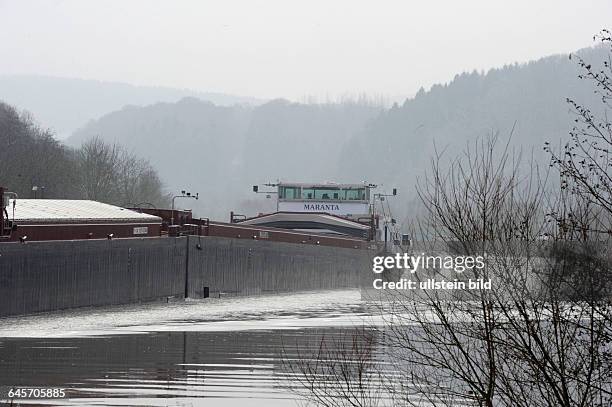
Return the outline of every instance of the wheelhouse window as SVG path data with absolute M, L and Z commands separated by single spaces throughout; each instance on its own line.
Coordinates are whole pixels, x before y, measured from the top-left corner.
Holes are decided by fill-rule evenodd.
M 365 201 L 369 199 L 369 190 L 366 188 L 361 188 L 357 187 L 353 188 L 345 188 L 328 186 L 313 186 L 309 187 L 293 186 L 281 186 L 279 189 L 279 198 L 287 200 L 311 200 L 324 201 L 328 200 L 335 201 L 342 201 L 346 200 L 355 201 Z
M 346 197 L 347 200 L 366 200 L 366 192 L 365 188 L 356 188 L 354 189 L 345 189 Z
M 334 192 L 338 197 L 338 189 L 332 188 L 316 188 L 315 191 L 315 199 L 320 200 L 328 200 L 337 199 L 339 198 L 334 198 Z
M 302 191 L 302 199 L 315 199 L 315 189 L 313 188 L 304 188 Z
M 279 195 L 280 199 L 299 199 L 300 197 L 300 188 L 298 187 L 281 187 L 279 192 L 281 193 Z

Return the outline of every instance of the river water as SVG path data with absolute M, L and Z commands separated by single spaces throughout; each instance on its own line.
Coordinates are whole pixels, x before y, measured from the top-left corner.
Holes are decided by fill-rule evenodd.
M 66 388 L 67 398 L 28 400 L 13 399 L 13 405 L 174 406 L 295 406 L 300 398 L 284 386 L 292 379 L 282 360 L 304 357 L 308 349 L 316 349 L 322 338 L 342 337 L 361 326 L 372 323 L 372 318 L 361 298 L 359 291 L 328 291 L 239 298 L 193 300 L 67 311 L 22 317 L 0 319 L 0 386 L 4 386 L 0 398 L 6 401 L 8 386 L 24 388 Z

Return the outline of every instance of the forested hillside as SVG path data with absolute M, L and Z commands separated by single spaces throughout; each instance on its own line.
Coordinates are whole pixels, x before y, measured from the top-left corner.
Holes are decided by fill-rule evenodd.
M 427 169 L 436 150 L 449 160 L 472 139 L 497 132 L 503 140 L 510 138 L 512 148 L 528 156 L 534 155 L 535 159 L 546 167 L 549 156 L 543 152 L 544 141 L 556 145 L 566 139 L 575 119 L 574 113 L 566 100 L 572 98 L 588 106 L 601 106 L 591 88 L 577 77 L 581 72 L 576 62 L 565 55 L 547 57 L 524 64 L 515 64 L 481 73 L 474 72 L 457 75 L 450 83 L 433 86 L 429 91 L 421 89 L 415 97 L 384 112 L 369 124 L 346 145 L 341 158 L 340 173 L 350 174 L 399 187 L 406 199 L 396 200 L 396 206 L 409 204 L 410 197 L 414 197 L 416 179 Z M 580 50 L 579 55 L 595 65 L 601 65 L 609 56 L 604 48 Z M 406 214 L 406 206 L 396 208 Z
M 252 214 L 273 208 L 272 201 L 251 192 L 251 185 L 279 179 L 296 181 L 339 180 L 338 162 L 342 146 L 370 120 L 378 115 L 382 108 L 364 103 L 353 103 L 314 105 L 291 103 L 285 100 L 276 100 L 255 108 L 246 106 L 221 107 L 193 98 L 186 98 L 176 103 L 161 103 L 141 108 L 131 107 L 107 115 L 76 132 L 67 142 L 76 146 L 96 135 L 109 142 L 117 142 L 145 157 L 158 169 L 162 178 L 171 190 L 178 191 L 185 189 L 200 193 L 204 198 L 197 202 L 188 202 L 200 215 L 226 219 L 232 209 Z
M 249 193 L 252 184 L 279 179 L 290 181 L 307 181 L 370 182 L 383 184 L 382 189 L 399 188 L 401 199 L 394 199 L 398 217 L 406 214 L 414 197 L 416 178 L 424 172 L 436 148 L 440 151 L 461 149 L 470 139 L 497 132 L 503 138 L 512 136 L 512 144 L 525 154 L 533 154 L 541 162 L 547 158 L 542 149 L 545 140 L 558 144 L 568 133 L 574 117 L 566 98 L 571 97 L 587 105 L 592 105 L 597 96 L 578 79 L 579 67 L 566 55 L 548 57 L 524 64 L 514 64 L 484 73 L 473 72 L 457 75 L 452 81 L 421 91 L 413 98 L 386 110 L 366 103 L 311 105 L 276 100 L 257 107 L 243 106 L 222 107 L 193 98 L 186 98 L 177 103 L 160 103 L 144 107 L 129 107 L 104 116 L 74 133 L 69 142 L 76 146 L 95 136 L 122 144 L 151 161 L 171 190 L 189 189 L 199 192 L 203 198 L 196 207 L 201 215 L 225 218 L 230 208 L 251 213 L 272 208 L 263 197 Z M 604 48 L 580 50 L 580 56 L 595 64 L 607 57 Z
M 13 107 L 0 101 L 0 184 L 23 198 L 90 199 L 123 206 L 131 206 L 143 202 L 147 202 L 157 206 L 167 206 L 169 202 L 168 197 L 155 169 L 150 163 L 117 144 L 104 142 L 98 138 L 93 138 L 84 143 L 78 148 L 70 148 L 55 139 L 52 132 L 35 124 L 31 117 L 26 114 L 21 114 Z

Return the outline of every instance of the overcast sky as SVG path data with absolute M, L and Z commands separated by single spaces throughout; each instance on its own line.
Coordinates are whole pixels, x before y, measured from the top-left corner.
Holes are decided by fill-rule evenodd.
M 462 71 L 487 69 L 516 61 L 525 61 L 556 53 L 566 53 L 592 44 L 592 37 L 599 29 L 611 26 L 612 0 L 518 0 L 506 1 L 484 0 L 361 1 L 357 0 L 282 0 L 162 1 L 140 0 L 60 1 L 0 0 L 0 73 L 27 73 L 186 88 L 265 98 L 284 97 L 299 101 L 309 94 L 321 99 L 364 93 L 396 100 L 415 93 L 419 87 L 447 81 Z

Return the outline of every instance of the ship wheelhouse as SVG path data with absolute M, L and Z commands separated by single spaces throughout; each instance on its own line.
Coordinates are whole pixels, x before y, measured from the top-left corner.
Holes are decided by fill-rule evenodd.
M 346 201 L 356 201 L 369 202 L 369 187 L 361 184 L 346 184 L 342 185 L 334 184 L 294 184 L 280 183 L 278 186 L 279 201 L 310 201 L 314 200 L 335 201 L 343 202 Z
M 246 225 L 271 227 L 315 234 L 339 235 L 367 240 L 374 240 L 377 232 L 378 221 L 372 212 L 370 197 L 371 189 L 377 187 L 372 184 L 340 184 L 330 183 L 316 184 L 279 182 L 275 184 L 265 184 L 266 186 L 277 187 L 277 211 L 273 213 L 261 214 L 253 218 L 237 219 L 231 214 L 231 221 Z M 258 192 L 258 185 L 253 185 L 253 191 Z M 269 196 L 275 192 L 269 191 L 260 193 L 265 193 Z
M 285 212 L 326 213 L 350 219 L 355 219 L 366 217 L 370 215 L 370 186 L 362 184 L 329 184 L 278 183 L 278 211 Z

